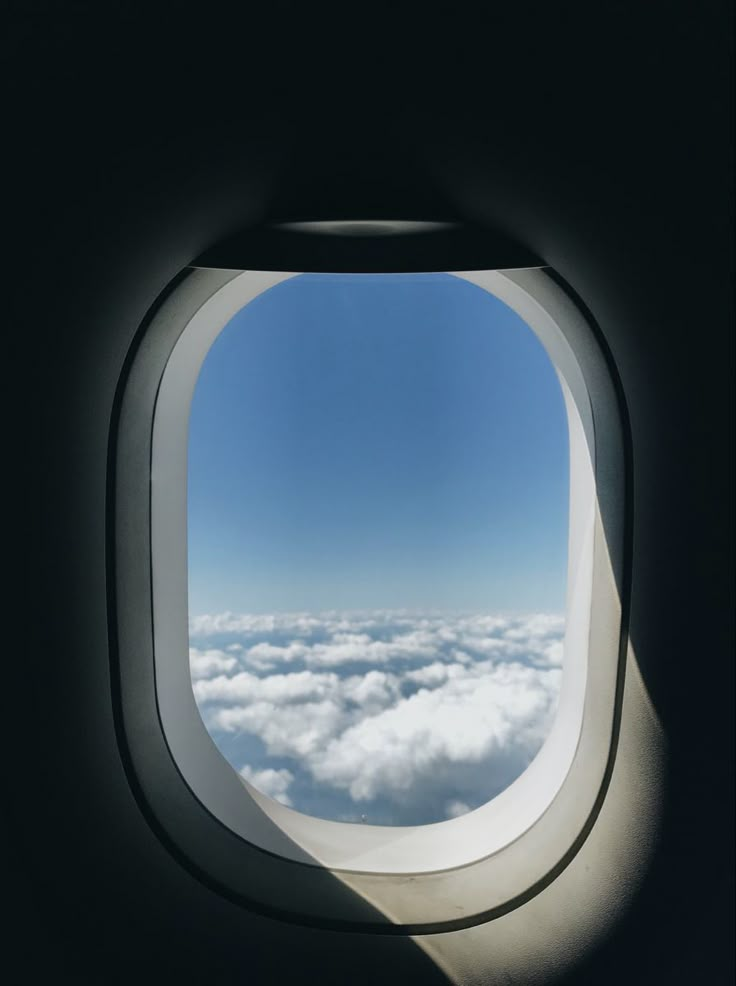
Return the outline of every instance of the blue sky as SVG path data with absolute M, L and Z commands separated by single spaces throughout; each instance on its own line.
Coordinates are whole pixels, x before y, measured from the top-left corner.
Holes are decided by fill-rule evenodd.
M 202 367 L 191 408 L 188 487 L 190 614 L 340 609 L 403 608 L 501 612 L 562 611 L 565 593 L 568 495 L 568 444 L 565 411 L 556 375 L 536 335 L 509 308 L 478 287 L 446 274 L 412 275 L 300 275 L 264 293 L 234 317 L 215 342 Z

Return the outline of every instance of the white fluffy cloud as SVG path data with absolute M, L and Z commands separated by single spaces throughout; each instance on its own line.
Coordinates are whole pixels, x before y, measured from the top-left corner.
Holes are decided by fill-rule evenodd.
M 247 764 L 239 770 L 242 777 L 263 793 L 290 807 L 291 802 L 286 792 L 289 786 L 294 779 L 294 775 L 289 770 L 268 768 L 256 771 Z
M 237 659 L 217 649 L 201 650 L 190 648 L 190 671 L 193 680 L 206 679 L 214 674 L 231 672 L 237 665 Z
M 458 817 L 466 813 L 470 810 L 470 806 L 464 802 L 457 800 L 450 800 L 445 807 L 445 812 L 448 818 Z
M 193 689 L 201 713 L 215 741 L 256 736 L 265 752 L 261 763 L 231 763 L 261 791 L 300 808 L 297 787 L 336 792 L 358 806 L 378 800 L 404 806 L 417 799 L 448 818 L 463 813 L 512 782 L 536 754 L 548 731 L 555 712 L 561 675 L 563 618 L 539 613 L 526 618 L 479 615 L 452 616 L 383 612 L 363 613 L 236 615 L 204 616 L 193 621 L 190 628 Z
M 376 714 L 363 717 L 309 757 L 308 766 L 316 780 L 348 789 L 354 801 L 364 801 L 389 792 L 394 795 L 401 793 L 423 778 L 430 779 L 438 765 L 457 763 L 478 763 L 504 751 L 512 744 L 531 752 L 536 750 L 548 727 L 558 685 L 551 673 L 512 664 L 498 667 L 459 666 L 463 670 L 431 690 L 425 688 Z

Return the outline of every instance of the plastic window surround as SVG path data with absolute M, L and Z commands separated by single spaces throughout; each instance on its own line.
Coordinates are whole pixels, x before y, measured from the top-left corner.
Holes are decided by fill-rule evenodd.
M 115 574 L 121 732 L 140 797 L 168 841 L 218 886 L 267 910 L 284 908 L 282 879 L 288 883 L 288 905 L 299 919 L 364 925 L 365 913 L 318 891 L 321 869 L 352 889 L 383 916 L 366 924 L 433 929 L 481 920 L 512 906 L 542 884 L 575 844 L 595 811 L 609 765 L 619 673 L 624 488 L 622 435 L 613 384 L 592 331 L 573 302 L 543 270 L 455 272 L 504 301 L 536 332 L 556 368 L 566 403 L 570 440 L 570 508 L 567 620 L 562 684 L 557 716 L 546 742 L 531 765 L 510 787 L 485 805 L 459 818 L 418 827 L 354 825 L 309 817 L 273 801 L 242 780 L 218 752 L 195 707 L 188 665 L 186 462 L 189 408 L 199 370 L 212 343 L 233 315 L 261 293 L 295 273 L 192 270 L 158 308 L 141 339 L 122 387 L 115 450 L 114 491 Z

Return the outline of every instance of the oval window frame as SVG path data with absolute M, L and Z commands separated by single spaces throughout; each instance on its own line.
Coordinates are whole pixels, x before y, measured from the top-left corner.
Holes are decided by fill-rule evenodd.
M 502 299 L 536 332 L 558 369 L 571 425 L 570 552 L 565 672 L 557 722 L 569 759 L 549 771 L 552 733 L 526 772 L 497 798 L 460 818 L 418 827 L 358 826 L 309 817 L 268 799 L 238 777 L 215 747 L 196 709 L 189 678 L 186 545 L 186 454 L 189 404 L 201 363 L 220 330 L 249 300 L 295 273 L 191 269 L 153 312 L 128 363 L 121 387 L 112 458 L 114 578 L 120 733 L 140 800 L 167 844 L 217 888 L 266 912 L 288 914 L 298 920 L 353 927 L 435 930 L 484 920 L 515 905 L 544 883 L 572 850 L 596 809 L 610 764 L 620 679 L 625 483 L 623 437 L 614 384 L 593 331 L 574 302 L 543 269 L 451 272 Z

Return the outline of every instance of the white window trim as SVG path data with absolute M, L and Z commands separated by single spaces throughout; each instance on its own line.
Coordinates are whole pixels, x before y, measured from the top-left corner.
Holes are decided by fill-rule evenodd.
M 323 867 L 372 902 L 393 924 L 438 924 L 457 916 L 457 879 L 463 879 L 464 914 L 502 908 L 540 882 L 570 850 L 593 812 L 608 768 L 616 704 L 621 628 L 620 586 L 623 533 L 623 444 L 613 384 L 590 327 L 565 293 L 541 270 L 456 273 L 504 301 L 537 333 L 559 374 L 570 424 L 571 483 L 567 623 L 563 677 L 558 712 L 549 737 L 530 767 L 505 791 L 485 805 L 459 818 L 424 826 L 390 827 L 332 822 L 303 815 L 257 792 L 226 763 L 205 728 L 194 701 L 188 663 L 186 512 L 188 413 L 199 370 L 213 341 L 231 318 L 261 292 L 295 275 L 291 273 L 199 270 L 192 272 L 161 307 L 148 328 L 123 397 L 118 442 L 123 459 L 137 428 L 126 429 L 126 416 L 134 418 L 136 366 L 143 368 L 147 339 L 169 337 L 169 355 L 156 389 L 150 449 L 150 534 L 152 651 L 159 722 L 169 753 L 182 779 L 201 805 L 244 844 L 298 866 L 299 874 Z M 131 519 L 125 483 L 118 483 L 117 528 L 130 530 Z M 120 651 L 122 698 L 126 707 L 125 634 L 123 626 Z M 118 565 L 118 598 L 124 599 L 131 581 Z M 327 904 L 316 912 L 339 921 Z M 145 751 L 139 746 L 142 774 L 147 774 Z M 148 800 L 157 801 L 149 783 Z M 600 507 L 605 504 L 605 532 Z

